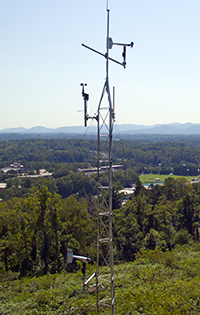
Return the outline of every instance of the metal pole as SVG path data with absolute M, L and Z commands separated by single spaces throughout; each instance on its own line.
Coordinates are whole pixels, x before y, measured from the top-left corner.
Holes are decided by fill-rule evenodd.
M 97 217 L 97 258 L 96 277 L 96 314 L 98 314 L 99 306 L 99 302 L 98 287 L 99 283 L 98 279 L 99 275 L 99 257 L 100 251 L 99 246 L 100 246 L 99 242 L 100 234 L 100 223 L 99 219 L 100 205 L 100 187 L 99 189 L 100 181 L 100 158 L 100 130 L 99 117 L 100 119 L 99 106 L 98 108 L 98 112 L 97 129 L 98 134 L 97 145 L 97 185 L 98 183 L 97 192 L 97 212 L 98 210 Z
M 113 119 L 115 119 L 115 88 L 113 85 Z
M 98 109 L 98 134 L 97 163 L 97 167 L 98 173 L 97 178 L 98 184 L 97 199 L 97 207 L 98 211 L 97 220 L 97 257 L 96 280 L 96 314 L 99 314 L 102 307 L 106 305 L 109 306 L 109 314 L 114 315 L 114 280 L 113 257 L 112 230 L 112 144 L 113 122 L 114 115 L 113 114 L 113 109 L 110 92 L 109 81 L 109 44 L 108 46 L 109 38 L 109 10 L 107 10 L 107 47 L 105 57 L 106 55 L 106 78 L 105 82 L 100 99 Z M 106 118 L 104 117 L 108 117 L 108 162 L 108 187 L 102 187 L 100 183 L 100 174 L 102 155 L 103 151 L 105 148 L 105 144 L 103 140 L 101 140 L 101 131 L 103 134 L 103 125 L 106 124 Z M 110 267 L 110 271 L 109 275 L 105 275 L 102 277 L 109 276 L 109 282 L 110 282 L 108 291 L 109 291 L 107 298 L 103 301 L 99 299 L 99 287 L 100 283 L 99 280 L 102 276 L 99 271 L 100 257 L 103 258 L 103 263 Z M 108 189 L 109 197 L 109 201 L 107 207 L 107 212 L 105 212 L 105 203 L 102 208 L 102 203 L 100 199 L 104 198 L 101 193 L 100 189 Z M 107 113 L 108 115 L 103 116 L 102 112 L 104 109 L 101 105 L 104 95 L 105 91 L 107 92 L 108 102 L 109 104 Z M 106 218 L 108 219 L 107 228 L 103 222 Z M 108 263 L 107 258 L 110 258 Z M 108 314 L 105 310 L 103 311 Z
M 110 264 L 111 280 L 110 278 L 111 284 L 111 303 L 112 315 L 114 314 L 114 277 L 113 258 L 113 254 L 112 233 L 112 146 L 113 126 L 113 111 L 110 93 L 109 80 L 109 48 L 108 44 L 109 40 L 109 10 L 107 10 L 107 54 L 106 71 L 107 91 L 108 95 L 109 109 L 109 242 L 110 260 Z

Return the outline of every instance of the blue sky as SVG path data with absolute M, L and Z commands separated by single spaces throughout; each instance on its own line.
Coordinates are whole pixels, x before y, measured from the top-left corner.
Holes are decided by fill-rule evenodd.
M 0 102 L 1 112 L 0 129 L 22 126 L 28 128 L 39 125 L 49 127 L 83 125 L 83 114 L 77 110 L 83 109 L 80 82 L 88 82 L 87 91 L 90 95 L 89 112 L 92 116 L 96 112 L 105 77 L 105 59 L 81 46 L 81 42 L 104 53 L 106 49 L 106 0 L 76 0 L 72 1 L 64 0 L 36 0 L 32 1 L 22 0 L 0 0 Z M 199 91 L 200 79 L 200 18 L 200 0 L 138 0 L 131 1 L 109 0 L 110 18 L 110 36 L 116 42 L 135 42 L 134 49 L 127 48 L 127 69 L 115 64 L 110 64 L 110 86 L 116 86 L 116 120 L 118 124 L 127 123 L 150 125 L 154 124 L 178 122 L 183 123 L 187 122 L 200 123 L 200 95 Z M 115 46 L 110 52 L 110 56 L 121 61 L 121 48 Z

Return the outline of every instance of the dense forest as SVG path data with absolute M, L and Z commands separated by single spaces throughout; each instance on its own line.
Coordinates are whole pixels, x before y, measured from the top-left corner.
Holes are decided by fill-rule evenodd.
M 72 248 L 75 253 L 90 257 L 95 263 L 96 257 L 96 226 L 97 212 L 96 207 L 97 177 L 95 173 L 88 176 L 79 170 L 97 166 L 96 151 L 96 140 L 66 139 L 20 139 L 0 142 L 0 169 L 7 168 L 13 161 L 23 165 L 26 177 L 12 170 L 0 172 L 0 182 L 6 184 L 6 188 L 0 190 L 0 275 L 15 275 L 15 279 L 20 279 L 24 277 L 38 277 L 46 275 L 79 270 L 80 266 L 75 262 L 69 266 L 66 261 L 67 248 Z M 113 163 L 123 165 L 123 169 L 113 173 L 113 225 L 114 247 L 114 261 L 117 266 L 123 263 L 137 262 L 138 257 L 143 257 L 147 264 L 145 253 L 158 251 L 161 255 L 174 252 L 182 246 L 194 246 L 199 244 L 200 220 L 200 182 L 191 183 L 186 180 L 188 175 L 198 177 L 200 168 L 200 139 L 186 139 L 182 141 L 156 141 L 132 140 L 114 141 L 113 146 Z M 139 175 L 144 172 L 151 174 L 170 174 L 182 175 L 178 178 L 167 177 L 162 185 L 150 185 L 149 189 L 145 189 L 139 179 Z M 124 194 L 119 192 L 123 187 L 132 187 L 134 185 L 135 191 L 123 205 Z M 39 174 L 42 168 L 52 175 L 47 178 L 30 176 Z M 102 172 L 101 180 L 105 185 L 107 180 L 106 174 Z M 170 269 L 176 268 L 176 264 L 169 258 Z M 158 312 L 154 314 L 165 314 Z
M 59 194 L 49 191 L 49 183 L 45 182 L 35 187 L 27 198 L 15 198 L 0 203 L 0 263 L 1 270 L 18 272 L 22 275 L 41 275 L 49 272 L 53 273 L 61 271 L 66 266 L 66 253 L 68 247 L 73 247 L 75 251 L 88 256 L 95 260 L 96 256 L 96 231 L 96 197 L 91 195 L 86 198 L 81 198 L 75 194 L 63 199 Z M 115 191 L 113 205 L 117 206 L 113 212 L 114 221 L 113 225 L 114 239 L 115 261 L 133 261 L 137 253 L 144 249 L 152 249 L 159 248 L 164 251 L 170 250 L 178 244 L 182 245 L 195 241 L 199 242 L 200 212 L 200 184 L 187 184 L 184 178 L 175 180 L 171 178 L 165 180 L 165 186 L 154 186 L 149 190 L 144 189 L 139 180 L 136 183 L 135 194 L 127 201 L 125 205 L 121 207 L 122 196 Z
M 184 138 L 179 141 L 172 141 L 173 137 L 167 141 L 154 141 L 150 141 L 147 136 L 146 141 L 142 140 L 135 141 L 123 140 L 113 141 L 113 163 L 119 164 L 119 161 L 123 162 L 125 168 L 129 167 L 133 168 L 139 173 L 146 167 L 148 167 L 148 172 L 166 174 L 172 169 L 174 174 L 186 176 L 184 164 L 190 175 L 198 175 L 198 170 L 200 167 L 199 155 L 200 151 L 200 138 Z M 96 140 L 68 139 L 24 139 L 20 140 L 0 141 L 0 169 L 15 161 L 24 165 L 29 169 L 47 168 L 50 171 L 55 170 L 60 163 L 89 163 L 93 166 L 96 166 L 96 153 L 97 147 Z

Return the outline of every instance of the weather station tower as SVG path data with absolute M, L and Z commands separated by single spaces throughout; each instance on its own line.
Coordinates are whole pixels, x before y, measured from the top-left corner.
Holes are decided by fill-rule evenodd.
M 97 198 L 97 258 L 96 271 L 93 276 L 96 277 L 96 314 L 114 314 L 115 310 L 114 287 L 114 273 L 113 250 L 113 240 L 112 223 L 113 219 L 112 206 L 112 153 L 113 129 L 115 118 L 115 90 L 113 86 L 113 96 L 111 100 L 111 95 L 109 81 L 109 62 L 111 61 L 126 68 L 126 47 L 133 47 L 134 43 L 132 42 L 128 44 L 122 43 L 114 43 L 109 34 L 110 11 L 107 4 L 107 25 L 106 48 L 106 53 L 102 53 L 84 44 L 82 46 L 92 51 L 105 58 L 106 64 L 106 77 L 101 94 L 98 106 L 97 113 L 93 116 L 89 116 L 87 109 L 89 94 L 85 93 L 85 89 L 86 83 L 81 83 L 82 89 L 82 94 L 84 101 L 84 125 L 87 126 L 88 119 L 97 120 L 97 179 L 98 183 Z M 110 57 L 110 51 L 114 46 L 122 46 L 122 62 L 116 60 Z M 107 94 L 107 98 L 106 107 L 103 103 L 104 95 Z M 84 283 L 87 285 L 92 276 Z M 104 181 L 102 184 L 102 173 Z M 105 182 L 105 175 L 107 179 Z

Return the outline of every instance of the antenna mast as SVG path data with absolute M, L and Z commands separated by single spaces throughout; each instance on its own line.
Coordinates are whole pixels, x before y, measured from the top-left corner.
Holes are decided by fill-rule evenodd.
M 97 121 L 98 134 L 97 143 L 97 178 L 98 182 L 97 201 L 97 266 L 95 276 L 96 274 L 96 315 L 101 313 L 114 315 L 114 282 L 113 243 L 112 222 L 113 218 L 112 209 L 112 151 L 113 129 L 115 117 L 114 108 L 115 104 L 114 87 L 113 90 L 113 102 L 112 104 L 109 83 L 109 61 L 112 61 L 126 68 L 126 46 L 133 47 L 133 41 L 129 44 L 113 43 L 113 39 L 109 37 L 109 25 L 110 11 L 108 8 L 108 0 L 107 3 L 107 28 L 106 49 L 106 53 L 104 54 L 84 44 L 82 46 L 106 58 L 106 77 L 105 81 L 98 106 L 97 116 L 90 117 L 87 113 L 87 102 L 89 99 L 89 95 L 84 92 L 84 86 L 87 85 L 82 83 L 82 95 L 84 100 L 85 114 L 85 127 L 87 124 L 87 119 L 96 119 Z M 109 50 L 112 49 L 113 45 L 123 46 L 123 50 L 122 54 L 123 60 L 122 62 L 117 61 L 109 56 Z M 106 108 L 101 105 L 106 91 L 108 99 L 108 105 Z M 102 186 L 101 179 L 102 181 L 101 174 L 102 170 L 107 176 L 107 183 Z M 103 273 L 101 266 L 109 266 L 109 272 Z

